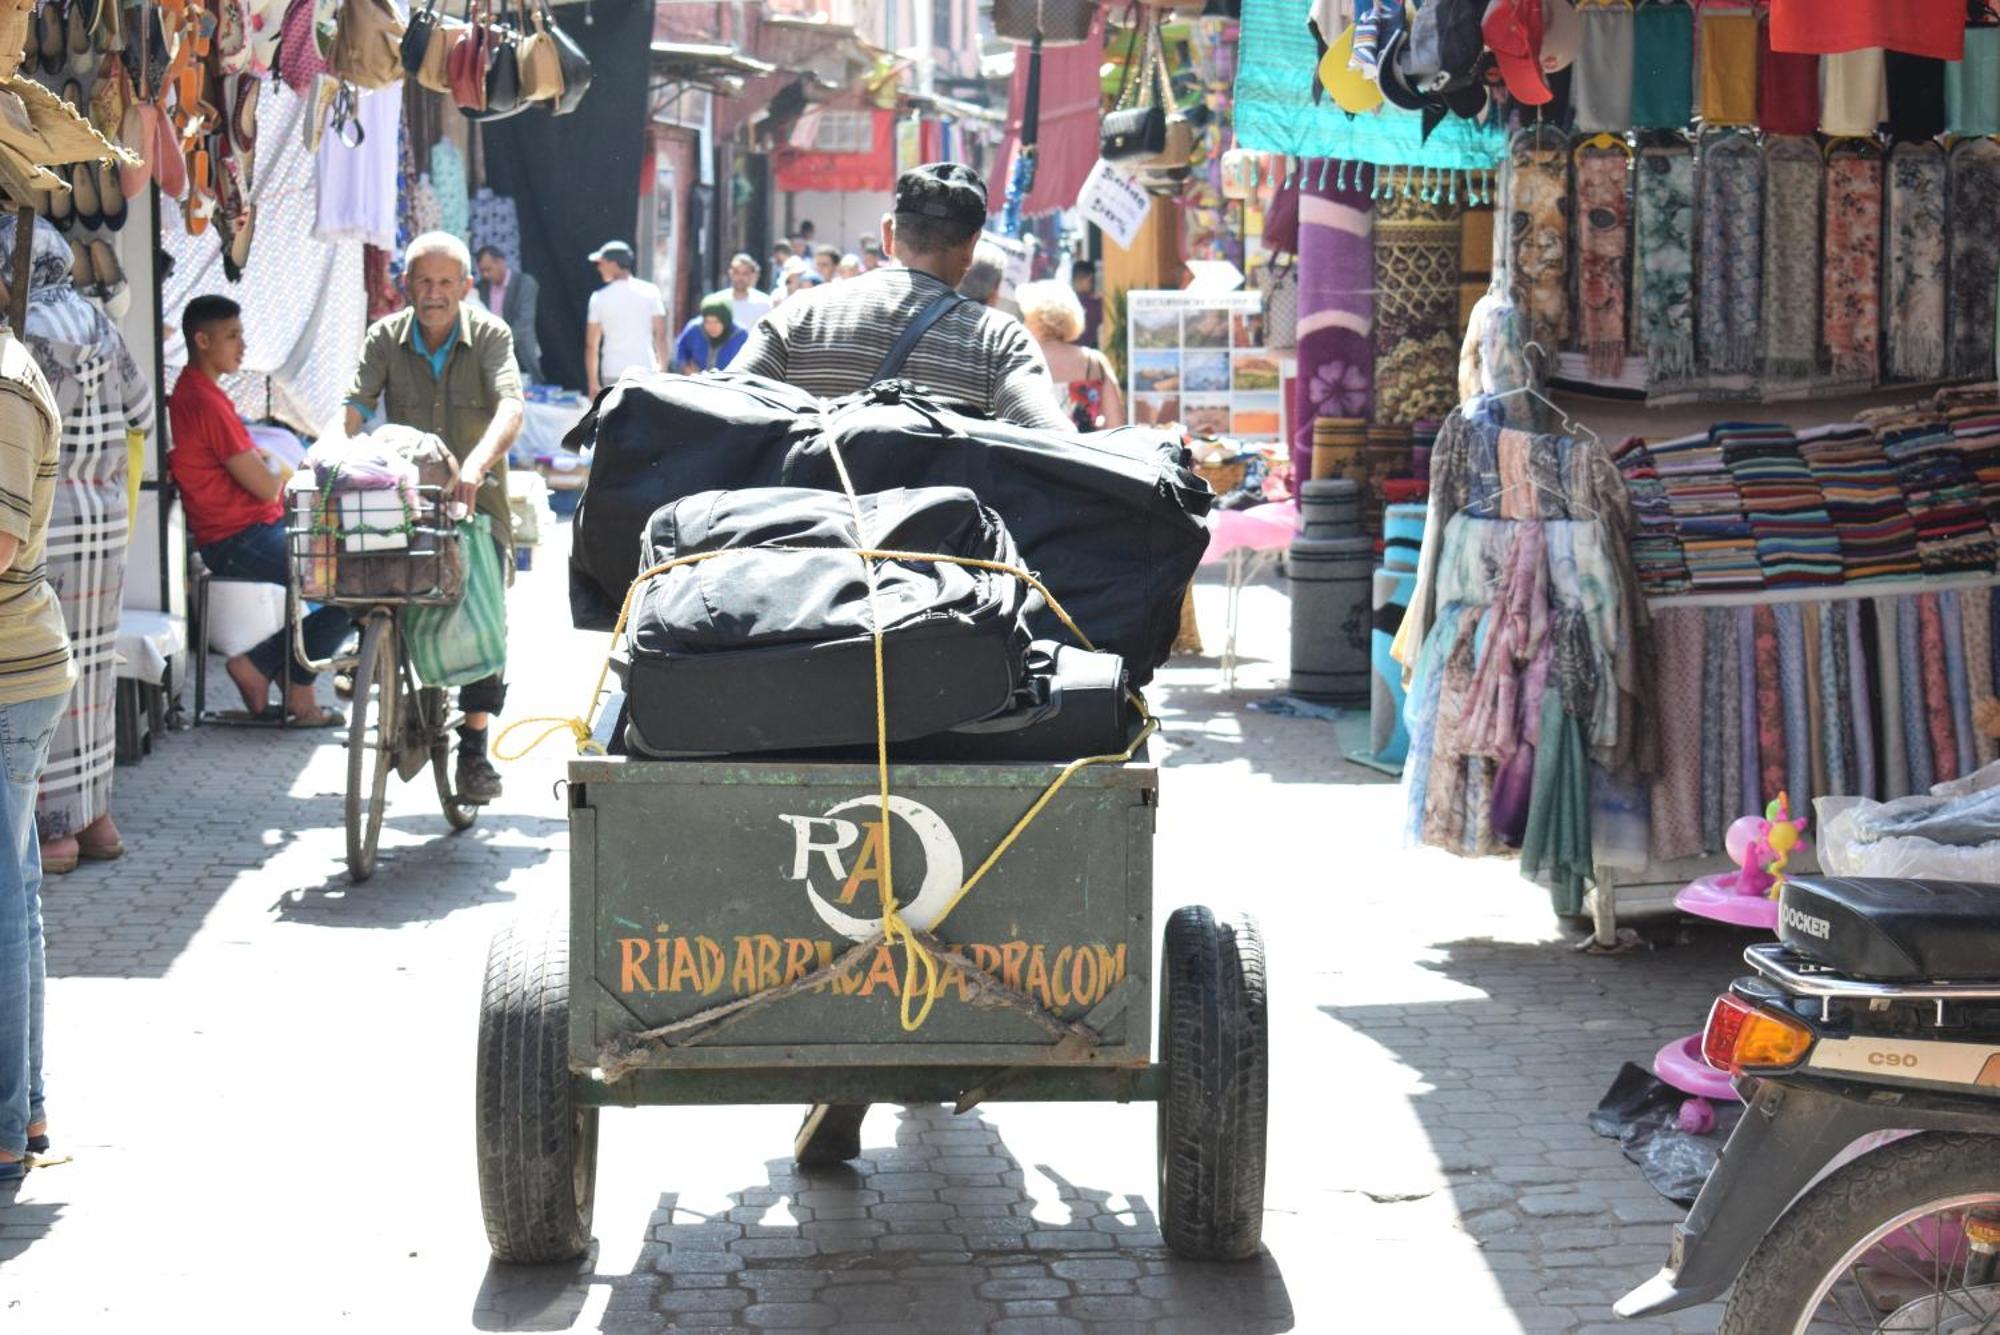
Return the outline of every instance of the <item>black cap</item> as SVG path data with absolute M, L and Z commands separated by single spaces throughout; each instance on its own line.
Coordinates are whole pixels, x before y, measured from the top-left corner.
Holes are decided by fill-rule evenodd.
M 904 172 L 897 181 L 895 213 L 973 224 L 983 224 L 987 216 L 988 195 L 985 183 L 978 173 L 963 164 L 947 162 L 923 165 Z

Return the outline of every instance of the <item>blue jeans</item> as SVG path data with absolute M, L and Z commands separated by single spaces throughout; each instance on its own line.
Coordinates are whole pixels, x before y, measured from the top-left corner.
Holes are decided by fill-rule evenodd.
M 19 1156 L 25 1153 L 28 1126 L 41 1118 L 43 1110 L 43 1009 L 45 962 L 40 896 L 42 869 L 35 820 L 37 789 L 56 724 L 68 697 L 68 693 L 0 707 L 0 769 L 4 769 L 4 782 L 0 784 L 0 820 L 7 846 L 0 850 L 0 1149 Z
M 212 575 L 223 578 L 287 585 L 288 579 L 285 527 L 281 520 L 267 524 L 255 525 L 221 541 L 200 547 L 200 556 Z M 303 621 L 302 634 L 307 655 L 320 662 L 329 659 L 339 648 L 353 623 L 349 612 L 329 605 L 310 612 Z M 247 651 L 248 660 L 266 679 L 278 680 L 288 647 L 283 629 Z M 294 660 L 291 679 L 297 684 L 310 684 L 316 676 L 302 662 Z

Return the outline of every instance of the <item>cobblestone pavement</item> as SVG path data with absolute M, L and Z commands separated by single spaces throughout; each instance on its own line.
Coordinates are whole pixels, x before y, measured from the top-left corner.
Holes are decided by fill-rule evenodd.
M 603 1115 L 595 1248 L 583 1264 L 544 1270 L 489 1265 L 473 1186 L 471 1089 L 477 994 L 487 937 L 515 911 L 560 903 L 567 875 L 559 742 L 507 770 L 508 796 L 464 836 L 449 837 L 422 783 L 394 791 L 379 876 L 351 888 L 342 867 L 340 734 L 181 733 L 119 779 L 118 812 L 133 856 L 50 883 L 49 1103 L 60 1148 L 75 1156 L 0 1199 L 0 1329 L 11 1335 L 155 1331 L 759 1330 L 1234 1335 L 1287 1331 L 1517 1332 L 1609 1329 L 1609 1301 L 1658 1267 L 1677 1214 L 1583 1120 L 1619 1068 L 1699 1023 L 1741 942 L 1703 933 L 1618 959 L 1579 955 L 1513 868 L 1400 849 L 1394 786 L 1339 757 L 1350 726 L 1248 711 L 1284 677 L 1285 600 L 1268 585 L 1248 594 L 1239 692 L 1220 692 L 1212 659 L 1177 663 L 1155 695 L 1169 729 L 1158 857 L 1160 911 L 1195 900 L 1258 912 L 1269 944 L 1274 1062 L 1266 1253 L 1245 1265 L 1187 1264 L 1161 1247 L 1150 1107 L 996 1104 L 956 1118 L 942 1107 L 877 1108 L 864 1129 L 865 1159 L 836 1171 L 799 1172 L 785 1158 L 798 1108 L 610 1109 Z M 513 602 L 515 716 L 575 710 L 603 641 L 567 629 L 560 550 L 544 550 Z M 1221 625 L 1221 588 L 1203 583 L 1204 624 Z M 1652 1329 L 1712 1330 L 1713 1308 Z

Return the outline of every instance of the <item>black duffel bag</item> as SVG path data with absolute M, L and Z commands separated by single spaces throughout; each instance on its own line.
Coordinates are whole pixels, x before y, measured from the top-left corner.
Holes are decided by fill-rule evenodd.
M 641 570 L 692 554 L 729 549 L 730 554 L 651 576 L 636 600 L 623 646 L 628 745 L 633 754 L 659 757 L 769 752 L 852 745 L 875 740 L 877 715 L 871 608 L 849 500 L 843 493 L 789 488 L 749 488 L 692 495 L 661 509 L 648 523 Z M 1029 640 L 1023 620 L 1041 601 L 1025 582 L 1010 574 L 940 562 L 880 562 L 876 602 L 881 618 L 888 736 L 893 741 L 923 736 L 1007 710 L 1015 703 Z M 965 489 L 895 489 L 858 496 L 866 543 L 878 549 L 942 554 L 1018 566 L 1020 560 L 1001 520 Z
M 701 491 L 776 484 L 786 455 L 818 428 L 819 400 L 801 390 L 760 377 L 729 374 L 685 375 L 659 373 L 629 376 L 605 392 L 564 442 L 571 451 L 595 445 L 589 477 L 573 523 L 570 582 L 572 620 L 578 629 L 610 630 L 638 566 L 634 563 L 648 519 L 664 505 Z
M 1095 647 L 1122 656 L 1133 686 L 1143 686 L 1171 653 L 1185 594 L 1208 544 L 1204 517 L 1215 500 L 1206 483 L 1182 464 L 1186 455 L 1177 433 L 1140 426 L 1084 435 L 1022 427 L 977 415 L 904 383 L 890 383 L 842 399 L 827 409 L 824 428 L 792 451 L 782 479 L 786 485 L 837 489 L 842 485 L 831 454 L 837 444 L 858 492 L 897 486 L 965 486 L 1002 518 L 1029 567 L 1066 609 Z M 1075 640 L 1046 607 L 1030 622 L 1037 638 Z

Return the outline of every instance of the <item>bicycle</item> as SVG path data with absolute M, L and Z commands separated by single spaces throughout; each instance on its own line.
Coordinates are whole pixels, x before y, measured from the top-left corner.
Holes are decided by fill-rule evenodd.
M 315 672 L 348 670 L 352 675 L 344 816 L 349 874 L 356 884 L 370 879 L 375 869 L 391 769 L 407 784 L 429 765 L 444 818 L 454 834 L 472 826 L 479 806 L 456 795 L 450 763 L 451 739 L 464 717 L 454 709 L 449 688 L 422 685 L 416 675 L 404 641 L 404 612 L 410 607 L 455 605 L 462 593 L 464 565 L 458 532 L 445 520 L 446 486 L 419 483 L 415 507 L 404 505 L 402 522 L 386 528 L 329 521 L 312 487 L 295 491 L 288 528 L 288 599 L 295 654 Z M 302 607 L 308 602 L 355 609 L 361 632 L 356 653 L 314 662 L 305 654 Z

